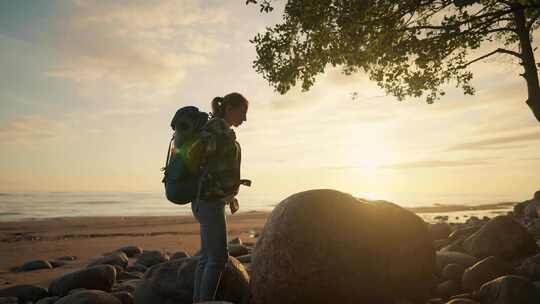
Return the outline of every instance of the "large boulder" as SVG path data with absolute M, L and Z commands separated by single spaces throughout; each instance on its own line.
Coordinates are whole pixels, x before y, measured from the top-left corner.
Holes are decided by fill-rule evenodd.
M 510 275 L 512 276 L 503 276 L 482 285 L 478 294 L 481 303 L 494 304 L 536 304 L 540 303 L 540 291 L 529 281 L 525 278 L 518 276 Z
M 504 261 L 497 257 L 491 256 L 484 259 L 470 267 L 465 270 L 462 277 L 462 286 L 464 290 L 471 291 L 475 290 L 480 287 L 485 283 L 502 276 L 505 275 L 511 274 L 512 270 L 510 266 Z
M 440 223 L 429 224 L 428 228 L 433 240 L 437 240 L 444 239 L 448 238 L 449 236 L 452 232 L 452 228 L 449 223 L 444 222 L 440 222 Z
M 527 259 L 523 260 L 521 264 L 518 268 L 519 272 L 533 281 L 540 281 L 540 254 L 536 254 L 535 256 L 529 257 Z
M 479 262 L 477 258 L 464 253 L 451 251 L 438 251 L 436 254 L 436 261 L 437 267 L 439 271 L 443 271 L 446 266 L 450 264 L 457 264 L 462 266 L 466 268 L 471 266 L 477 262 Z
M 125 253 L 127 257 L 133 257 L 142 253 L 143 251 L 140 247 L 136 246 L 126 246 L 118 249 L 116 251 Z
M 145 274 L 144 278 L 137 287 L 133 295 L 135 304 L 152 304 L 156 303 L 165 304 L 191 303 L 193 298 L 194 274 L 199 257 L 190 257 L 188 258 L 171 260 L 171 261 L 157 265 L 149 269 Z M 220 284 L 216 296 L 216 300 L 221 300 L 233 302 L 239 304 L 247 303 L 249 299 L 249 277 L 245 269 L 240 262 L 233 257 L 229 257 L 229 261 L 225 270 L 221 277 Z
M 482 258 L 490 256 L 495 256 L 510 260 L 511 259 L 532 254 L 536 251 L 537 246 L 535 240 L 525 228 L 510 216 L 497 216 L 484 225 L 481 229 L 466 239 L 463 244 L 463 248 L 470 254 L 477 257 Z
M 36 302 L 40 299 L 48 296 L 47 290 L 41 287 L 30 285 L 17 285 L 6 288 L 0 290 L 0 297 L 17 297 L 21 303 L 32 302 Z
M 122 302 L 116 297 L 108 293 L 98 290 L 86 290 L 84 291 L 80 291 L 59 299 L 55 304 L 122 304 Z
M 49 293 L 53 295 L 58 295 L 63 296 L 68 294 L 72 290 L 80 288 L 95 290 L 110 291 L 116 280 L 116 269 L 110 265 L 99 265 L 66 274 L 52 281 L 49 286 Z
M 272 211 L 258 240 L 252 255 L 252 274 L 251 291 L 254 302 L 258 304 L 281 303 L 394 303 L 395 299 L 423 300 L 427 296 L 426 292 L 434 286 L 435 256 L 430 233 L 422 219 L 411 212 L 389 202 L 363 202 L 346 193 L 330 190 L 313 190 L 295 194 L 285 199 Z

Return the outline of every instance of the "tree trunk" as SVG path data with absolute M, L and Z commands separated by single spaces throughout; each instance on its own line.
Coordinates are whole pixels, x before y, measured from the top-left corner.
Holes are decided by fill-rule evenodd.
M 538 74 L 533 50 L 532 50 L 529 32 L 528 28 L 526 26 L 524 11 L 523 7 L 519 6 L 515 6 L 514 16 L 515 20 L 521 48 L 522 64 L 524 68 L 524 74 L 522 74 L 526 81 L 528 90 L 528 98 L 526 102 L 539 123 L 540 121 L 540 88 Z

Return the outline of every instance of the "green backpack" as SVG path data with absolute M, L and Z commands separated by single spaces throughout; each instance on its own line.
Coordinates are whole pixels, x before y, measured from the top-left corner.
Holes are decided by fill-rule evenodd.
M 188 157 L 188 152 L 192 144 L 198 137 L 203 126 L 209 121 L 209 114 L 200 111 L 197 107 L 191 106 L 187 106 L 179 109 L 174 116 L 171 122 L 171 127 L 174 132 L 170 142 L 164 167 L 161 169 L 164 173 L 162 181 L 165 187 L 165 192 L 167 199 L 173 203 L 183 205 L 198 200 L 202 185 L 201 170 L 198 160 Z

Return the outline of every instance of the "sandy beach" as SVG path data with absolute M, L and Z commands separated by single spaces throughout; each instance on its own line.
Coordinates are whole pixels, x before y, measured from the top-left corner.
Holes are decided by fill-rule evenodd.
M 153 216 L 151 217 L 89 217 L 57 218 L 42 220 L 10 222 L 0 222 L 0 287 L 18 284 L 33 284 L 45 287 L 51 279 L 83 267 L 104 254 L 125 246 L 134 245 L 146 250 L 161 250 L 170 254 L 181 250 L 193 255 L 199 249 L 199 225 L 192 216 Z M 249 212 L 227 216 L 229 240 L 238 236 L 245 242 L 255 242 L 251 232 L 262 230 L 269 212 Z M 441 206 L 411 208 L 410 210 L 419 214 L 446 214 L 451 215 L 455 212 L 489 211 L 510 207 L 514 203 L 501 203 L 497 204 L 472 206 Z M 48 270 L 41 270 L 26 272 L 14 272 L 15 268 L 29 261 L 36 260 L 53 260 L 63 256 L 76 256 L 76 260 L 64 266 Z

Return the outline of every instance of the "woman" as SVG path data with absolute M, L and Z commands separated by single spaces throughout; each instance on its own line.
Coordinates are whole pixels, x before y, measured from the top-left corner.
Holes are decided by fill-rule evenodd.
M 212 301 L 215 297 L 220 278 L 228 261 L 227 240 L 227 230 L 225 216 L 225 205 L 237 201 L 234 197 L 238 192 L 240 181 L 240 171 L 241 151 L 234 132 L 230 127 L 238 127 L 245 121 L 249 103 L 240 93 L 231 93 L 223 97 L 217 97 L 212 100 L 212 117 L 202 130 L 199 142 L 194 144 L 194 152 L 202 156 L 203 180 L 199 199 L 192 203 L 192 212 L 200 224 L 201 248 L 201 256 L 196 267 L 193 297 L 194 302 Z

